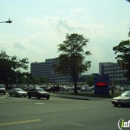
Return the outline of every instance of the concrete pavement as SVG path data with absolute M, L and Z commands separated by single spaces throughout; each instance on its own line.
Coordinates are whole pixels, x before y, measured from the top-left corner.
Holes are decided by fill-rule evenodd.
M 0 99 L 4 99 L 6 96 L 7 95 L 0 95 Z

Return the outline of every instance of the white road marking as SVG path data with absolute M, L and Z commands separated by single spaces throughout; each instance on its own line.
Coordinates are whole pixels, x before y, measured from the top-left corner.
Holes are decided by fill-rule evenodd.
M 34 103 L 39 105 L 40 104 L 46 104 L 44 103 Z

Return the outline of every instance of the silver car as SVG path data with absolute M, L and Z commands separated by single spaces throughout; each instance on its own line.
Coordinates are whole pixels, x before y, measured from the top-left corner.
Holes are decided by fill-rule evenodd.
M 18 96 L 18 97 L 22 96 L 26 97 L 27 96 L 27 92 L 20 88 L 14 88 L 10 90 L 9 91 L 9 95 L 12 96 Z
M 130 106 L 130 90 L 123 92 L 122 94 L 117 97 L 113 98 L 111 102 L 113 103 L 111 104 L 114 104 L 116 106 L 120 105 L 123 106 Z
M 0 85 L 0 93 L 3 93 L 5 95 L 6 94 L 6 90 L 4 86 L 2 85 Z

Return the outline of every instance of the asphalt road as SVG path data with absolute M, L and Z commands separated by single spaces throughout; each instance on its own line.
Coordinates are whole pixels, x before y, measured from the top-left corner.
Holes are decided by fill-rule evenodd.
M 114 107 L 111 103 L 109 99 L 87 100 L 79 100 L 64 98 L 51 96 L 50 100 L 42 99 L 38 99 L 34 98 L 30 99 L 23 97 L 9 97 L 8 95 L 4 96 L 5 95 L 0 95 L 0 130 L 119 130 L 117 124 L 119 119 L 122 118 L 126 121 L 130 120 L 130 118 L 129 114 L 130 108 L 120 107 Z

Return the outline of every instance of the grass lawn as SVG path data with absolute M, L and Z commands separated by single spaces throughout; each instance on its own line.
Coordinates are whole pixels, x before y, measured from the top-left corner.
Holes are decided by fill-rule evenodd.
M 78 94 L 76 94 L 72 91 L 68 91 L 70 92 L 60 92 L 58 93 L 66 94 L 75 95 L 84 96 L 93 97 L 97 97 L 110 98 L 115 97 L 120 95 L 120 93 L 118 92 L 113 93 L 115 94 L 111 94 L 111 91 L 109 95 L 94 95 L 94 92 L 93 91 L 89 92 L 82 92 L 78 91 Z

